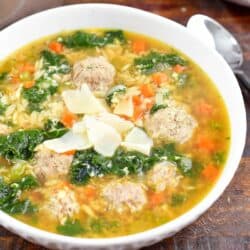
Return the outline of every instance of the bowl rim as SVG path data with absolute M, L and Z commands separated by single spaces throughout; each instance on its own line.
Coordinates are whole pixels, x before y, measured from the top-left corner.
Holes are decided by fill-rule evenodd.
M 241 132 L 242 139 L 238 155 L 238 159 L 235 162 L 234 168 L 231 171 L 227 176 L 228 178 L 222 183 L 222 178 L 228 162 L 226 162 L 223 170 L 216 184 L 212 188 L 206 196 L 193 207 L 183 214 L 171 221 L 161 225 L 145 231 L 133 234 L 122 236 L 107 238 L 81 238 L 61 235 L 43 230 L 24 223 L 0 210 L 0 224 L 9 229 L 8 225 L 14 225 L 14 228 L 19 231 L 25 231 L 28 236 L 48 240 L 79 246 L 87 245 L 91 247 L 95 247 L 123 245 L 127 245 L 144 241 L 150 239 L 157 239 L 157 236 L 162 235 L 170 234 L 172 235 L 193 222 L 211 207 L 214 202 L 220 197 L 232 179 L 238 167 L 244 149 L 246 138 L 246 111 L 241 93 L 241 100 L 242 112 L 244 123 Z M 99 8 L 110 8 L 132 12 L 154 19 L 160 22 L 168 22 L 175 26 L 175 28 L 181 30 L 186 33 L 187 31 L 186 27 L 170 19 L 139 9 L 127 6 L 115 4 L 93 3 L 86 3 L 82 4 L 75 4 L 58 7 L 42 11 L 24 18 L 8 26 L 0 31 L 0 38 L 3 33 L 15 28 L 16 25 L 20 24 L 29 19 L 31 19 L 35 16 L 46 16 L 47 13 L 61 11 L 65 9 L 84 8 L 92 7 Z M 222 64 L 234 80 L 232 83 L 236 89 L 235 91 L 239 92 L 240 90 L 235 77 L 230 68 L 223 58 L 215 51 L 202 45 Z M 198 43 L 202 44 L 194 35 L 188 32 L 191 37 Z

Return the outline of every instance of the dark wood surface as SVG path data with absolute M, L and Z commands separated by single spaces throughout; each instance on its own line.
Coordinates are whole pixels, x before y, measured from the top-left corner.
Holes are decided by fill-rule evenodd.
M 165 240 L 153 246 L 145 248 L 144 250 L 183 250 L 189 250 L 193 249 L 204 250 L 245 250 L 250 249 L 250 183 L 249 179 L 250 173 L 250 133 L 248 132 L 246 147 L 238 170 L 233 180 L 222 196 L 200 219 L 171 238 Z M 136 7 L 170 18 L 185 25 L 190 16 L 194 14 L 200 13 L 208 15 L 216 19 L 228 28 L 237 38 L 241 44 L 244 52 L 245 62 L 243 67 L 250 76 L 250 9 L 225 2 L 221 0 L 122 0 L 104 1 L 98 0 L 96 1 L 64 0 L 64 4 L 70 4 L 82 2 L 105 2 L 114 3 Z M 28 242 L 0 227 L 0 250 L 46 250 L 43 248 L 32 244 Z M 246 96 L 245 99 L 247 111 L 248 127 L 248 131 L 250 128 L 250 96 Z

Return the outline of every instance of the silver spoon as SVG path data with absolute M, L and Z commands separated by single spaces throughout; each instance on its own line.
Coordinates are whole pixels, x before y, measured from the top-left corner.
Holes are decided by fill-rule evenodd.
M 243 63 L 243 54 L 240 45 L 233 35 L 226 29 L 220 24 L 213 19 L 207 16 L 203 15 L 193 15 L 189 20 L 186 27 L 204 43 L 208 46 L 214 48 L 227 62 L 237 77 L 240 83 L 250 92 L 250 79 L 242 69 L 241 67 Z

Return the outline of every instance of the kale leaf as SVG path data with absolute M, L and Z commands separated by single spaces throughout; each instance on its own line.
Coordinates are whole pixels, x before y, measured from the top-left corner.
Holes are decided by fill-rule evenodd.
M 151 115 L 157 112 L 158 110 L 166 108 L 168 106 L 165 104 L 154 104 L 150 111 L 150 113 Z
M 111 173 L 119 176 L 123 176 L 129 174 L 139 174 L 147 171 L 153 166 L 155 162 L 155 158 L 153 157 L 149 157 L 139 152 L 135 151 L 126 151 L 119 147 L 112 158 L 112 162 Z
M 8 76 L 8 72 L 3 72 L 1 73 L 0 74 L 0 82 L 4 81 L 7 77 Z
M 22 190 L 27 190 L 37 187 L 39 185 L 37 180 L 34 176 L 30 175 L 26 175 L 28 176 L 23 177 L 21 180 L 16 182 L 17 186 L 18 184 L 20 188 Z
M 134 64 L 138 70 L 139 69 L 142 73 L 147 74 L 157 71 L 161 71 L 170 66 L 174 66 L 178 64 L 184 66 L 188 63 L 187 62 L 177 54 L 165 54 L 154 51 L 152 51 L 148 54 L 140 57 L 136 58 L 135 57 Z
M 105 173 L 108 169 L 111 164 L 111 162 L 109 158 L 103 156 L 92 149 L 87 149 L 89 150 L 79 151 L 74 155 L 74 158 L 72 164 L 71 163 L 70 178 L 71 182 L 78 185 L 83 185 L 87 183 L 91 177 L 92 176 L 99 176 Z
M 61 74 L 66 74 L 70 72 L 71 68 L 65 56 L 63 55 L 54 53 L 48 50 L 44 50 L 41 52 L 41 56 L 43 60 L 43 68 L 47 73 L 49 75 L 56 74 L 54 73 Z
M 120 41 L 121 42 L 125 42 L 126 40 L 124 34 L 122 30 L 112 30 L 110 31 L 106 31 L 103 36 L 97 36 L 96 34 L 84 32 L 85 31 L 78 31 L 71 35 L 62 38 L 62 42 L 66 47 L 71 48 L 82 48 L 103 47 L 107 45 L 108 44 L 113 43 L 116 39 Z
M 7 108 L 7 105 L 5 104 L 0 100 L 0 115 L 4 115 L 5 112 Z
M 27 176 L 22 178 L 19 182 L 15 182 L 10 184 L 5 183 L 3 179 L 1 177 L 0 180 L 0 209 L 10 214 L 23 214 L 32 213 L 36 211 L 37 210 L 36 206 L 32 204 L 30 200 L 26 199 L 22 200 L 19 199 L 20 195 L 23 190 L 27 190 L 35 187 L 39 184 L 33 176 Z
M 104 219 L 100 219 L 101 218 L 97 219 L 91 219 L 89 225 L 91 231 L 95 233 L 101 233 L 105 230 L 109 230 L 109 231 L 116 228 L 118 225 L 119 224 L 115 221 L 109 221 Z
M 58 225 L 57 228 L 57 232 L 64 235 L 71 236 L 79 235 L 80 234 L 86 232 L 85 228 L 82 226 L 79 220 L 72 220 L 68 219 L 63 225 Z
M 61 123 L 54 121 L 48 121 L 44 129 L 21 130 L 12 133 L 8 135 L 0 135 L 0 155 L 9 160 L 17 160 L 15 159 L 27 160 L 33 157 L 35 147 L 40 144 L 47 139 L 51 139 L 60 137 L 68 131 Z
M 40 105 L 46 100 L 47 100 L 48 96 L 52 95 L 57 92 L 58 86 L 58 85 L 55 80 L 48 78 L 44 78 L 43 76 L 36 80 L 36 81 L 34 86 L 30 88 L 24 89 L 22 91 L 22 95 L 29 103 L 28 107 L 31 112 L 34 111 L 41 111 L 41 109 Z
M 71 183 L 78 185 L 85 185 L 89 181 L 91 177 L 97 176 L 101 176 L 111 174 L 119 176 L 130 175 L 137 175 L 148 171 L 158 162 L 166 160 L 173 162 L 176 164 L 180 172 L 185 176 L 192 177 L 196 177 L 201 172 L 202 166 L 196 162 L 189 158 L 177 152 L 174 144 L 167 144 L 162 147 L 153 148 L 151 154 L 148 156 L 136 151 L 127 151 L 120 147 L 116 150 L 115 154 L 111 157 L 105 157 L 98 153 L 93 149 L 78 151 L 74 156 L 70 171 L 70 177 Z
M 46 140 L 60 137 L 64 135 L 68 130 L 60 121 L 56 120 L 48 120 L 44 126 L 44 131 Z
M 52 95 L 56 93 L 58 89 L 58 83 L 52 78 L 53 74 L 65 74 L 70 72 L 71 68 L 65 56 L 57 54 L 47 50 L 44 50 L 40 53 L 43 60 L 43 64 L 42 69 L 44 70 L 44 74 L 37 79 L 33 87 L 22 90 L 22 95 L 29 103 L 28 107 L 30 111 L 41 111 L 41 104 L 47 100 L 48 96 Z
M 120 94 L 124 94 L 125 93 L 127 88 L 126 87 L 126 86 L 122 84 L 118 84 L 120 85 L 117 85 L 111 88 L 108 92 L 105 99 L 108 105 L 111 105 L 113 103 L 113 99 L 118 95 Z
M 14 132 L 9 135 L 4 135 L 0 136 L 0 155 L 9 160 L 19 159 L 26 160 L 32 158 L 34 151 L 34 149 L 36 146 L 44 141 L 44 134 L 42 130 L 36 129 L 32 129 L 34 130 L 23 130 Z
M 219 165 L 224 163 L 225 161 L 225 153 L 223 152 L 216 152 L 212 155 L 212 159 L 215 164 Z
M 186 199 L 186 196 L 181 194 L 174 194 L 173 196 L 172 194 L 171 202 L 171 206 L 178 206 L 184 203 Z
M 184 87 L 187 83 L 190 77 L 189 74 L 185 73 L 181 73 L 178 75 L 177 86 L 182 87 Z

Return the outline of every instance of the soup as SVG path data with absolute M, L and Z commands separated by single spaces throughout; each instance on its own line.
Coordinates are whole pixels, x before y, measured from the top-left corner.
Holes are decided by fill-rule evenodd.
M 161 42 L 142 35 L 120 30 L 93 29 L 60 33 L 34 42 L 18 50 L 1 63 L 0 68 L 0 176 L 0 209 L 5 212 L 26 223 L 47 231 L 71 236 L 95 238 L 121 236 L 144 231 L 168 222 L 181 215 L 197 204 L 211 189 L 219 177 L 226 160 L 230 142 L 230 129 L 228 115 L 221 96 L 207 75 L 192 60 L 175 49 Z

